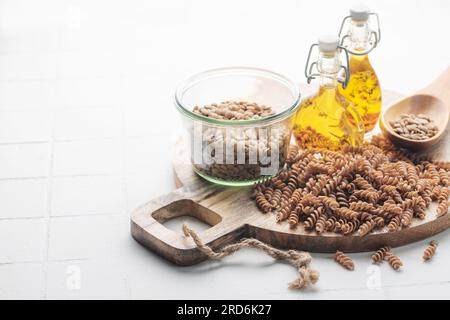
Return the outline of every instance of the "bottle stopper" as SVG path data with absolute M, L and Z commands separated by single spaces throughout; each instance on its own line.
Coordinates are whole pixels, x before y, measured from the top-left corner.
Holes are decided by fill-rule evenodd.
M 339 37 L 334 35 L 324 35 L 320 37 L 319 36 L 318 42 L 319 50 L 322 52 L 335 52 L 338 48 L 340 41 Z
M 370 11 L 370 10 L 366 5 L 362 4 L 358 4 L 353 6 L 350 8 L 350 15 L 353 20 L 360 21 L 366 21 L 369 19 Z

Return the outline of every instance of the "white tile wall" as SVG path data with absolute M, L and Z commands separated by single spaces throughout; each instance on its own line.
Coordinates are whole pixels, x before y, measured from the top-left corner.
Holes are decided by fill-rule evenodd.
M 22 180 L 0 180 L 0 193 L 2 196 L 0 203 L 0 219 L 7 218 L 43 217 L 47 215 L 48 191 L 48 183 L 47 179 L 26 179 Z M 24 199 L 24 195 L 26 195 L 26 199 Z
M 27 81 L 20 80 L 16 81 L 0 81 L 0 110 L 21 110 L 40 109 L 38 110 L 53 108 L 56 104 L 56 85 L 54 80 L 37 80 Z
M 117 104 L 120 96 L 119 79 L 118 77 L 84 77 L 82 78 L 58 79 L 56 83 L 56 95 L 58 102 L 58 107 L 80 107 L 103 106 L 111 106 Z
M 131 106 L 124 109 L 124 120 L 125 134 L 130 137 L 133 137 L 145 135 L 155 135 L 155 136 L 163 134 L 173 130 L 173 128 L 168 120 L 161 120 L 167 122 L 167 126 L 164 127 L 151 125 L 151 123 L 157 113 L 154 111 L 158 107 L 154 105 L 149 105 L 147 106 L 143 106 L 139 108 L 135 106 Z M 166 106 L 169 104 L 160 104 Z
M 116 267 L 115 263 L 107 260 L 70 260 L 72 261 L 50 262 L 48 267 L 47 292 L 46 298 L 50 299 L 126 299 L 129 295 L 126 278 L 120 269 Z
M 39 218 L 37 219 L 17 219 L 0 220 L 0 263 L 27 262 L 43 261 L 45 250 L 45 237 L 47 232 L 46 228 L 45 219 Z
M 85 176 L 81 177 L 63 177 L 53 179 L 52 187 L 51 216 L 58 216 L 104 214 L 116 214 L 122 212 L 122 208 L 124 201 L 122 191 L 122 181 L 119 177 L 107 176 Z
M 423 285 L 408 285 L 392 288 L 386 289 L 386 298 L 391 299 L 398 299 L 405 300 L 409 299 L 418 300 L 448 300 L 448 292 L 450 292 L 450 283 L 444 283 L 440 282 L 442 283 L 438 283 Z M 423 293 L 426 292 L 426 294 Z
M 55 78 L 57 74 L 56 59 L 57 55 L 54 53 L 36 53 L 23 53 L 3 54 L 0 63 L 0 80 L 25 80 L 50 79 Z
M 138 108 L 145 112 L 143 109 L 150 110 L 154 116 L 169 113 L 175 113 L 175 110 L 172 108 L 173 104 L 173 96 L 175 92 L 175 88 L 180 80 L 170 79 L 164 76 L 164 72 L 159 72 L 154 70 L 149 74 L 139 74 L 130 76 L 130 75 L 122 77 L 120 83 L 121 90 L 123 90 L 122 103 L 124 107 L 124 111 L 131 110 Z M 160 127 L 156 125 L 152 127 Z M 171 118 L 167 118 L 166 121 Z
M 56 140 L 69 140 L 78 139 L 101 138 L 111 138 L 119 136 L 121 127 L 121 117 L 120 110 L 116 107 L 97 107 L 95 108 L 85 108 L 65 109 L 56 111 L 55 122 L 55 131 L 54 136 Z
M 53 175 L 85 175 L 108 174 L 117 174 L 120 169 L 121 157 L 119 140 L 105 139 L 98 140 L 58 142 L 54 143 L 54 154 Z
M 163 166 L 170 162 L 171 153 L 169 143 L 167 137 L 165 136 L 155 134 L 150 137 L 127 138 L 126 143 L 126 154 L 125 158 L 126 166 L 126 173 L 130 174 L 144 172 L 152 174 L 155 180 L 160 180 L 161 172 L 159 169 L 161 165 Z
M 119 71 L 117 68 L 117 62 L 120 58 L 120 51 L 114 51 L 94 52 L 91 50 L 62 52 L 57 56 L 57 63 L 59 76 L 68 78 L 91 77 L 102 77 L 112 75 L 118 75 Z
M 42 299 L 45 295 L 45 269 L 43 263 L 21 263 L 17 264 L 8 264 L 0 265 L 0 299 Z
M 49 141 L 51 138 L 52 111 L 38 111 L 0 111 L 0 143 L 31 142 L 36 142 Z
M 33 177 L 45 177 L 49 174 L 50 160 L 50 145 L 47 143 L 37 143 L 35 144 L 22 144 L 0 145 L 0 159 L 1 163 L 0 170 L 0 179 L 24 177 L 28 178 Z
M 123 221 L 116 215 L 99 215 L 97 216 L 56 217 L 50 218 L 49 231 L 49 237 L 48 260 L 55 260 L 84 259 L 108 256 L 114 248 L 113 245 L 115 243 L 114 239 L 118 236 L 120 229 L 120 223 Z
M 126 178 L 127 208 L 129 213 L 130 212 L 139 206 L 158 196 L 158 194 L 164 194 L 169 192 L 173 190 L 175 185 L 173 181 L 167 181 L 155 178 L 155 174 L 140 174 L 138 175 L 128 175 Z M 158 183 L 158 187 L 159 191 L 154 190 L 152 187 L 156 180 Z M 169 171 L 168 175 L 173 177 L 173 173 Z M 169 170 L 172 168 L 167 168 Z

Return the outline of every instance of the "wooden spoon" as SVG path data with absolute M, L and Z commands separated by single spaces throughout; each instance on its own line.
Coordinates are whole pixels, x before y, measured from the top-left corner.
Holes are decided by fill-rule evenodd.
M 422 151 L 436 144 L 443 135 L 447 127 L 450 115 L 450 65 L 442 74 L 429 85 L 415 94 L 403 98 L 389 105 L 384 111 L 381 116 L 380 123 L 380 127 L 384 134 L 389 137 L 392 142 L 398 146 L 410 149 L 416 151 Z M 427 114 L 434 121 L 438 128 L 438 133 L 433 137 L 423 140 L 414 140 L 400 136 L 399 134 L 395 133 L 389 122 L 400 119 L 400 114 L 412 114 Z

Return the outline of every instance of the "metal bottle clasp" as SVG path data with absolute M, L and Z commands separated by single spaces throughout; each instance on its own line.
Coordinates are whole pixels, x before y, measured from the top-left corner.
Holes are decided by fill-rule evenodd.
M 368 23 L 371 24 L 373 20 L 369 18 L 373 17 L 376 19 L 376 31 L 372 30 L 370 34 L 369 41 L 368 41 L 370 46 L 367 50 L 362 52 L 360 51 L 355 51 L 348 49 L 347 49 L 351 54 L 356 55 L 366 55 L 376 48 L 381 39 L 381 33 L 380 26 L 379 17 L 377 13 L 369 13 L 369 17 Z M 343 31 L 346 24 L 351 20 L 351 16 L 347 16 L 342 20 L 338 36 L 341 38 L 341 46 L 346 46 L 345 42 L 348 38 L 348 34 L 345 35 L 341 37 Z
M 320 76 L 327 77 L 334 80 L 334 76 L 327 76 L 326 74 L 320 73 L 317 60 L 310 64 L 311 57 L 313 52 L 313 49 L 319 45 L 315 43 L 310 47 L 306 63 L 304 72 L 307 79 L 308 84 L 314 79 Z M 345 58 L 345 65 L 341 64 L 338 73 L 337 71 L 338 77 L 335 79 L 341 84 L 344 89 L 346 88 L 350 79 L 349 60 L 349 53 L 347 49 L 342 46 L 338 46 L 338 52 L 340 53 L 344 52 Z M 344 74 L 344 77 L 340 76 L 340 74 Z

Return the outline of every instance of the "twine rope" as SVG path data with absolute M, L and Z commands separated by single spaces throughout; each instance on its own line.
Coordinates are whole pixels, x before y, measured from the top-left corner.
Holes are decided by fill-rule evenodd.
M 280 260 L 285 261 L 298 269 L 298 277 L 287 285 L 291 289 L 303 289 L 312 284 L 315 284 L 319 279 L 319 272 L 309 268 L 312 259 L 310 253 L 294 250 L 279 250 L 265 243 L 253 238 L 243 238 L 240 242 L 228 245 L 216 252 L 209 246 L 205 245 L 196 232 L 188 227 L 185 223 L 182 228 L 184 236 L 192 238 L 198 249 L 207 256 L 210 260 L 219 260 L 234 253 L 243 248 L 255 248 L 264 252 L 276 260 Z

